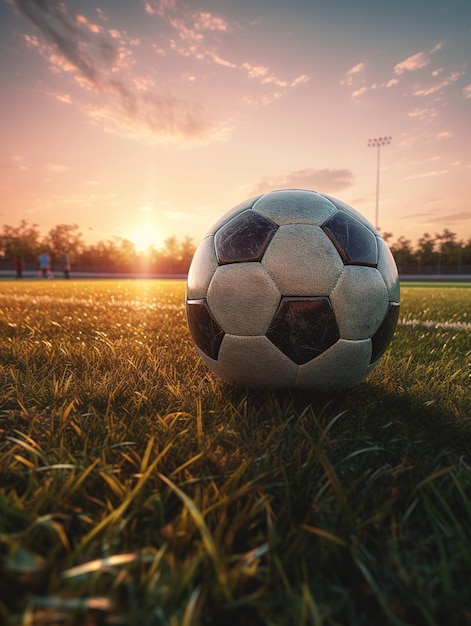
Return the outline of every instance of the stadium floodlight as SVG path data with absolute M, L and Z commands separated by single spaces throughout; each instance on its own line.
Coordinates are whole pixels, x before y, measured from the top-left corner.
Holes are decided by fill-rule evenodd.
M 375 226 L 378 230 L 379 226 L 379 193 L 380 171 L 380 152 L 382 147 L 391 143 L 392 137 L 390 136 L 383 136 L 385 137 L 372 138 L 368 139 L 367 147 L 376 148 L 377 152 L 376 167 L 376 195 L 375 218 Z

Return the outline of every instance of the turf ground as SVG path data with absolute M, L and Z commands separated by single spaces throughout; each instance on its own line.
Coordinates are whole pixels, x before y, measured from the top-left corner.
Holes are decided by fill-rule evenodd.
M 257 393 L 225 387 L 206 371 L 190 343 L 183 310 L 184 281 L 37 281 L 0 282 L 0 623 L 39 625 L 127 624 L 185 626 L 204 624 L 284 625 L 471 624 L 471 393 L 471 289 L 465 284 L 403 284 L 399 325 L 391 345 L 377 369 L 357 388 L 330 396 L 311 396 L 292 391 Z

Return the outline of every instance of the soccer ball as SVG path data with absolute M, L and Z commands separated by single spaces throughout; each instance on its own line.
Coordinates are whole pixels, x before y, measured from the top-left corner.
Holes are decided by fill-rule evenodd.
M 392 254 L 378 231 L 357 211 L 333 197 L 306 190 L 278 190 L 254 197 L 230 210 L 215 224 L 197 248 L 189 270 L 186 295 L 186 312 L 189 328 L 198 353 L 212 371 L 227 383 L 257 389 L 295 388 L 310 391 L 330 391 L 352 387 L 361 381 L 376 367 L 392 338 L 399 315 L 399 277 Z

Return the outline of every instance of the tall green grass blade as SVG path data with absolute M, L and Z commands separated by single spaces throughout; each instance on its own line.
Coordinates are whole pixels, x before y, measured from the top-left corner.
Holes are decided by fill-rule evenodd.
M 207 526 L 202 514 L 192 500 L 178 487 L 168 478 L 161 473 L 159 476 L 181 500 L 190 514 L 194 522 L 200 533 L 205 548 L 212 563 L 225 597 L 228 602 L 233 598 L 228 584 L 227 575 L 222 562 L 219 556 L 219 552 L 215 544 L 210 531 Z

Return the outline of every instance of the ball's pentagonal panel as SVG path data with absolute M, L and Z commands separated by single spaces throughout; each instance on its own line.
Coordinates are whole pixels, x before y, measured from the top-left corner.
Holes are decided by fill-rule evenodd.
M 212 227 L 207 234 L 209 235 L 213 235 L 225 224 L 230 220 L 239 214 L 243 212 L 252 208 L 254 204 L 263 194 L 260 194 L 240 203 L 222 215 L 220 219 L 216 221 Z
M 330 391 L 350 388 L 360 382 L 365 376 L 365 371 L 369 368 L 372 348 L 370 339 L 355 341 L 340 339 L 337 343 L 314 360 L 299 366 L 295 386 L 297 388 L 309 391 Z
M 376 239 L 375 235 L 366 227 L 354 218 L 343 211 L 338 211 L 324 223 L 322 227 L 334 244 L 342 257 L 344 263 L 354 265 L 364 265 L 376 267 L 378 259 L 378 255 Z
M 231 334 L 252 336 L 265 334 L 276 310 L 280 299 L 280 294 L 275 284 L 260 263 L 235 263 L 218 267 L 208 288 L 207 301 L 213 315 L 225 332 Z
M 301 298 L 293 297 L 283 297 L 280 304 L 266 334 L 269 340 L 298 365 L 309 361 L 319 356 L 339 339 L 339 332 L 333 311 L 328 297 Z
M 251 210 L 247 210 L 232 219 L 218 230 L 215 235 L 215 248 L 218 261 L 221 264 L 256 261 L 260 260 L 274 234 L 278 227 L 274 222 L 256 212 Z
M 312 191 L 298 190 L 281 190 L 265 194 L 256 201 L 252 208 L 280 225 L 285 224 L 313 224 L 320 225 L 336 212 L 336 207 L 326 198 L 320 194 Z
M 208 307 L 206 300 L 201 299 L 197 300 L 187 300 L 186 305 L 186 311 L 187 319 L 191 334 L 196 344 L 201 351 L 213 359 L 217 359 L 221 342 L 224 336 L 224 332 L 212 315 Z
M 337 209 L 346 213 L 350 215 L 365 226 L 372 232 L 377 236 L 381 236 L 378 230 L 372 225 L 370 221 L 365 218 L 362 214 L 352 207 L 344 202 L 333 197 L 329 195 L 325 194 L 325 197 L 335 205 Z
M 379 327 L 387 311 L 389 304 L 389 299 L 386 287 L 380 273 L 375 268 L 351 265 L 345 267 L 339 280 L 330 296 L 332 305 L 337 321 L 341 337 L 345 339 L 357 340 L 372 337 Z
M 214 247 L 214 240 L 213 236 L 208 236 L 202 240 L 195 253 L 190 266 L 187 281 L 187 298 L 191 300 L 205 298 L 209 284 L 218 265 Z
M 328 237 L 319 226 L 302 224 L 280 225 L 263 257 L 262 263 L 276 283 L 282 295 L 310 296 L 315 295 L 329 295 L 336 283 L 344 267 L 341 257 Z
M 292 386 L 296 378 L 297 366 L 286 356 L 277 349 L 265 336 L 245 337 L 226 334 L 222 342 L 217 363 L 217 373 L 226 382 L 258 389 L 267 389 L 286 388 Z
M 396 264 L 392 254 L 389 248 L 385 242 L 381 237 L 377 237 L 378 251 L 378 261 L 377 268 L 382 276 L 389 294 L 389 300 L 395 302 L 399 302 L 400 298 L 400 285 L 398 272 Z
M 381 324 L 376 332 L 372 337 L 372 348 L 371 363 L 378 361 L 387 348 L 391 340 L 398 322 L 400 305 L 394 302 L 390 302 L 387 312 Z

